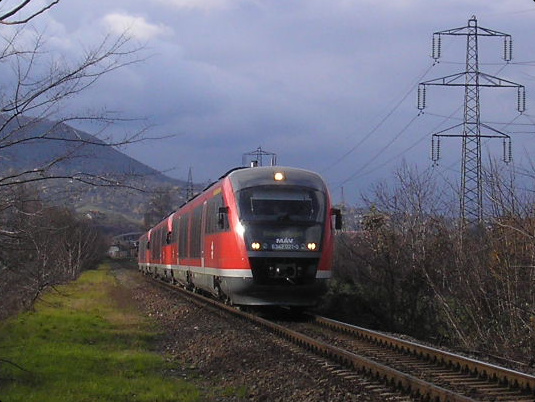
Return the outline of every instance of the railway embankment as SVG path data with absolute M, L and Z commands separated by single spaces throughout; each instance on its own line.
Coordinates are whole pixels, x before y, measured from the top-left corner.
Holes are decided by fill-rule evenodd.
M 94 400 L 183 401 L 369 401 L 382 400 L 372 384 L 346 379 L 336 373 L 319 369 L 325 363 L 289 346 L 269 333 L 224 314 L 197 306 L 145 281 L 132 263 L 113 262 L 83 274 L 76 282 L 56 288 L 45 295 L 32 311 L 0 323 L 0 401 L 90 401 Z
M 167 359 L 155 347 L 161 335 L 155 323 L 133 304 L 131 289 L 116 280 L 111 264 L 103 264 L 97 269 L 84 272 L 78 280 L 67 285 L 57 286 L 46 293 L 36 304 L 33 310 L 0 322 L 0 401 L 93 401 L 97 400 L 116 401 L 195 401 L 200 399 L 201 392 L 194 384 L 172 374 L 172 367 Z

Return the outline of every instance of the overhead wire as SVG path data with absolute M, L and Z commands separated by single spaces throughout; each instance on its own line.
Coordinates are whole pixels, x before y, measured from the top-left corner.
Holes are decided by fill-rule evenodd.
M 434 60 L 432 64 L 426 68 L 424 72 L 411 84 L 408 90 L 401 99 L 374 128 L 353 147 L 332 164 L 323 170 L 322 173 L 330 169 L 335 166 L 352 153 L 376 132 L 401 105 L 414 91 L 424 77 L 428 75 L 432 68 L 439 63 L 438 60 Z M 420 111 L 417 115 L 415 115 L 403 129 L 389 142 L 362 166 L 346 179 L 340 182 L 339 186 L 340 186 L 358 177 L 360 177 L 370 173 L 377 169 L 386 165 L 391 162 L 392 159 L 396 159 L 423 141 L 422 137 L 415 143 L 405 149 L 405 150 L 381 165 L 375 169 L 369 170 L 363 173 L 362 170 L 368 167 L 371 163 L 375 161 L 378 156 L 389 148 L 414 122 L 424 112 Z
M 347 151 L 334 162 L 322 170 L 321 169 L 321 173 L 324 173 L 336 166 L 351 154 L 373 135 L 394 113 L 413 92 L 415 87 L 416 87 L 423 77 L 425 77 L 429 72 L 437 63 L 435 61 L 427 68 L 424 73 L 420 75 L 415 84 L 412 84 L 409 89 L 401 99 L 365 136 L 355 145 Z
M 351 154 L 375 133 L 393 114 L 414 91 L 415 89 L 423 79 L 430 72 L 432 68 L 439 64 L 439 60 L 434 60 L 415 81 L 410 85 L 408 90 L 398 103 L 387 113 L 383 119 L 354 146 L 321 172 L 322 174 L 337 165 L 344 159 Z M 391 146 L 413 123 L 422 113 L 423 113 L 421 110 L 417 115 L 413 117 L 409 123 L 384 147 L 375 155 L 378 155 L 383 152 Z M 407 148 L 395 157 L 395 159 L 422 142 L 424 138 L 420 138 L 417 142 Z M 339 187 L 356 177 L 360 170 L 357 170 L 348 178 L 339 183 Z M 367 162 L 364 167 L 368 166 L 375 160 L 375 156 Z M 381 167 L 389 163 L 391 160 L 382 164 Z M 373 171 L 373 170 L 365 172 L 367 174 Z
M 398 158 L 421 143 L 430 134 L 428 133 L 421 137 L 414 143 L 401 151 L 395 157 L 391 158 L 373 169 L 364 170 L 377 160 L 377 157 L 386 150 L 403 135 L 414 122 L 424 112 L 420 111 L 417 115 L 412 118 L 406 126 L 371 158 L 362 166 L 348 177 L 340 182 L 336 182 L 337 186 L 341 186 L 346 183 L 355 179 L 361 177 L 381 168 L 390 163 L 394 159 Z M 429 72 L 438 62 L 435 60 L 425 71 L 410 88 L 401 99 L 358 143 L 347 151 L 334 162 L 321 171 L 326 172 L 338 164 L 350 155 L 374 134 L 394 113 L 409 96 L 414 90 L 414 89 Z M 498 64 L 502 67 L 494 74 L 500 74 L 509 64 L 522 65 L 530 65 L 535 62 L 510 62 Z M 458 108 L 448 117 L 429 113 L 433 115 L 446 118 L 438 125 L 442 125 L 446 120 L 450 120 L 453 116 L 463 105 Z M 511 122 L 505 124 L 505 127 L 511 126 L 520 115 L 514 118 Z M 453 170 L 453 166 L 460 161 L 458 160 L 448 167 Z M 524 114 L 525 117 L 532 122 L 531 116 Z M 485 63 L 490 65 L 491 63 Z
M 376 160 L 376 158 L 392 145 L 394 142 L 398 140 L 401 136 L 414 122 L 414 121 L 423 113 L 419 112 L 406 124 L 404 128 L 397 133 L 388 143 L 379 150 L 362 166 L 347 178 L 339 183 L 342 185 L 359 177 L 369 174 L 371 171 L 362 172 L 362 170 L 367 168 L 370 164 Z M 382 167 L 391 162 L 392 158 L 391 158 L 386 162 L 376 168 Z M 413 145 L 416 146 L 417 144 Z
M 458 111 L 463 107 L 462 105 L 455 109 L 449 116 L 445 116 L 435 115 L 439 117 L 443 117 L 443 120 L 436 125 L 430 132 L 427 132 L 423 135 L 415 142 L 411 145 L 405 148 L 395 155 L 380 165 L 371 170 L 363 172 L 355 172 L 352 176 L 345 180 L 339 183 L 342 185 L 352 180 L 366 175 L 371 173 L 376 170 L 378 170 L 383 167 L 402 156 L 407 152 L 411 150 L 421 143 L 427 138 L 435 132 L 447 121 L 452 119 L 454 114 L 458 113 Z M 424 114 L 422 111 L 413 118 L 389 144 L 393 143 L 399 136 L 405 132 L 420 115 Z M 376 159 L 376 157 L 386 149 L 384 146 L 364 167 L 368 167 L 370 163 Z M 357 173 L 361 173 L 360 175 Z
M 442 121 L 437 124 L 430 132 L 427 132 L 414 143 L 375 168 L 364 172 L 356 171 L 349 177 L 341 182 L 340 181 L 340 186 L 355 179 L 369 174 L 383 167 L 402 156 L 407 152 L 415 147 L 425 140 L 430 135 L 437 131 L 445 122 L 452 119 L 455 114 L 464 106 L 460 105 L 448 116 L 439 116 L 444 117 Z M 361 170 L 369 166 L 373 161 L 391 145 L 411 126 L 418 117 L 425 113 L 421 110 L 388 144 L 375 154 L 374 157 L 370 158 L 366 164 L 359 169 Z M 417 81 L 420 82 L 421 78 Z

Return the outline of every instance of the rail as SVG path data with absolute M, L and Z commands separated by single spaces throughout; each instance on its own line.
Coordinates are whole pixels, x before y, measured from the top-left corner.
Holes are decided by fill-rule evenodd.
M 470 401 L 481 400 L 472 398 L 466 390 L 451 389 L 426 380 L 346 349 L 335 346 L 251 313 L 236 308 L 159 280 L 154 280 L 158 285 L 180 293 L 195 303 L 211 306 L 215 309 L 224 310 L 231 314 L 263 327 L 280 337 L 298 346 L 348 369 L 366 375 L 415 398 L 432 401 Z M 400 353 L 412 356 L 440 367 L 447 367 L 450 372 L 449 376 L 465 378 L 463 384 L 468 384 L 475 377 L 482 385 L 475 392 L 478 396 L 480 391 L 489 392 L 483 399 L 492 400 L 505 400 L 498 397 L 502 395 L 509 400 L 517 400 L 534 401 L 535 377 L 519 372 L 394 337 L 323 317 L 315 316 L 312 321 L 313 324 L 362 339 L 369 343 L 376 345 L 391 353 Z

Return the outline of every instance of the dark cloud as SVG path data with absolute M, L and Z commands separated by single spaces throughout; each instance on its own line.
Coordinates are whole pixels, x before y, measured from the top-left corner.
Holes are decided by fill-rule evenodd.
M 415 83 L 461 71 L 465 45 L 461 39 L 449 38 L 443 45 L 444 60 L 430 70 L 432 32 L 466 25 L 468 18 L 477 14 L 480 25 L 512 34 L 515 41 L 516 60 L 534 60 L 532 21 L 535 9 L 533 2 L 514 0 L 492 3 L 485 1 L 450 1 L 406 0 L 391 2 L 334 0 L 269 1 L 259 0 L 214 1 L 206 0 L 122 0 L 111 2 L 97 0 L 90 2 L 63 2 L 46 17 L 48 34 L 57 42 L 58 51 L 76 53 L 76 43 L 97 43 L 104 27 L 112 32 L 128 26 L 132 35 L 147 44 L 146 52 L 151 55 L 145 62 L 128 67 L 106 78 L 79 100 L 79 105 L 98 103 L 129 116 L 146 118 L 155 125 L 154 132 L 174 135 L 169 139 L 133 146 L 125 151 L 143 162 L 162 170 L 174 169 L 171 174 L 186 179 L 189 167 L 193 167 L 195 179 L 200 182 L 215 178 L 241 161 L 242 154 L 258 147 L 277 153 L 281 164 L 300 166 L 322 172 L 337 195 L 342 184 L 348 196 L 355 200 L 359 191 L 369 188 L 370 182 L 387 176 L 403 159 L 429 167 L 429 145 L 431 133 L 457 123 L 432 114 L 449 116 L 462 104 L 462 92 L 449 89 L 432 89 L 428 99 L 428 113 L 417 118 Z M 488 64 L 485 69 L 526 85 L 529 93 L 534 95 L 532 65 L 511 65 L 506 67 Z M 496 109 L 506 112 L 503 121 L 514 119 L 514 94 L 510 93 L 513 104 L 502 103 L 501 95 L 493 95 L 489 113 L 497 120 Z M 494 63 L 500 62 L 501 43 L 494 42 L 495 58 L 489 56 Z M 452 141 L 451 147 L 460 151 L 460 146 Z

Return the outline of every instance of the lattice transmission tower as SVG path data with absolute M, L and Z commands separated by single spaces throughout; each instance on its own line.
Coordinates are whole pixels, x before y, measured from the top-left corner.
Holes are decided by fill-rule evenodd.
M 250 165 L 251 167 L 258 166 L 263 166 L 265 156 L 269 159 L 269 166 L 277 166 L 277 155 L 274 153 L 265 151 L 259 146 L 256 150 L 242 154 L 242 166 Z
M 463 123 L 456 125 L 432 135 L 432 160 L 436 163 L 440 157 L 440 138 L 445 137 L 462 137 L 462 154 L 460 207 L 461 223 L 466 224 L 477 224 L 483 221 L 483 201 L 481 143 L 481 138 L 502 138 L 504 143 L 504 162 L 510 162 L 512 157 L 510 136 L 495 129 L 481 122 L 480 111 L 480 87 L 510 87 L 517 88 L 518 98 L 518 110 L 521 114 L 525 109 L 525 86 L 480 72 L 479 70 L 478 51 L 478 38 L 482 36 L 489 37 L 503 37 L 503 59 L 508 63 L 512 58 L 512 40 L 511 35 L 478 26 L 476 17 L 472 16 L 465 27 L 436 32 L 433 35 L 432 56 L 437 62 L 441 55 L 441 42 L 443 36 L 466 36 L 466 67 L 464 72 L 459 73 L 420 83 L 418 89 L 418 109 L 423 110 L 426 106 L 426 87 L 434 85 L 439 86 L 455 86 L 464 87 L 464 116 Z M 462 127 L 462 133 L 451 133 L 451 129 Z M 482 133 L 482 128 L 489 130 L 488 134 Z
M 195 194 L 194 191 L 194 186 L 192 174 L 192 168 L 190 167 L 188 171 L 188 177 L 186 189 L 186 200 L 189 200 L 193 198 Z

